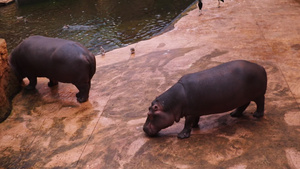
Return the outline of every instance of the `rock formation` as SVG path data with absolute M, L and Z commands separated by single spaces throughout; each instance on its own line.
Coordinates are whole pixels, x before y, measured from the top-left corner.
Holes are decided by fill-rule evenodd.
M 15 94 L 19 91 L 20 87 L 16 78 L 13 74 L 9 67 L 8 60 L 8 55 L 6 43 L 4 39 L 0 39 L 0 122 L 4 121 L 9 115 L 11 111 L 11 100 Z

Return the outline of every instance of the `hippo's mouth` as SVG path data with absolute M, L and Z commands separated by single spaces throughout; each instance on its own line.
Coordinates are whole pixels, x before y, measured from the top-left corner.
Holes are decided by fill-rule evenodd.
M 155 129 L 150 123 L 146 124 L 145 124 L 143 128 L 144 131 L 148 136 L 153 137 L 157 135 L 160 130 Z

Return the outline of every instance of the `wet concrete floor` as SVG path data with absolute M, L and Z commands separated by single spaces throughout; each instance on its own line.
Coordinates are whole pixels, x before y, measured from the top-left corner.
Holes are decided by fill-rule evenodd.
M 146 168 L 227 168 L 231 169 L 258 168 L 300 168 L 300 15 L 300 4 L 293 0 L 255 0 L 251 1 L 239 0 L 228 0 L 218 8 L 216 0 L 206 0 L 200 17 L 197 9 L 193 9 L 176 23 L 173 30 L 162 35 L 108 53 L 103 57 L 97 55 L 97 71 L 92 81 L 92 85 L 89 102 L 77 104 L 75 94 L 77 90 L 73 85 L 60 83 L 58 87 L 53 89 L 48 88 L 46 79 L 39 79 L 36 91 L 30 92 L 23 91 L 14 98 L 12 115 L 0 125 L 0 168 Z M 235 59 L 245 59 L 259 64 L 265 67 L 268 75 L 268 86 L 265 103 L 265 117 L 258 119 L 252 117 L 256 107 L 253 102 L 241 118 L 231 118 L 228 112 L 201 117 L 199 124 L 201 128 L 193 130 L 190 138 L 181 140 L 175 136 L 182 130 L 184 119 L 169 128 L 162 130 L 157 138 L 148 138 L 141 129 L 146 117 L 147 109 L 153 99 L 173 84 L 184 74 L 203 70 Z M 135 55 L 130 55 L 130 50 L 133 46 L 136 51 Z

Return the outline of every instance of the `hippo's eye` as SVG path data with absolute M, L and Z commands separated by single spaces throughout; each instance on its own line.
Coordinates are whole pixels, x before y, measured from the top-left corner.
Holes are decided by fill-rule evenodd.
M 158 108 L 155 104 L 154 109 L 156 112 L 158 109 Z

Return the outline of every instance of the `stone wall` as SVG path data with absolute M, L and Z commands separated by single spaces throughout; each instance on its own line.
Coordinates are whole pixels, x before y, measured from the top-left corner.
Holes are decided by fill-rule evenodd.
M 5 40 L 0 38 L 0 122 L 4 121 L 9 115 L 11 111 L 12 107 L 11 106 L 11 101 L 14 95 L 20 90 L 20 86 L 16 78 L 12 72 L 9 66 L 8 61 L 8 55 L 7 48 Z

